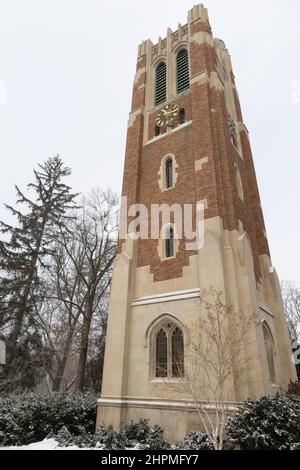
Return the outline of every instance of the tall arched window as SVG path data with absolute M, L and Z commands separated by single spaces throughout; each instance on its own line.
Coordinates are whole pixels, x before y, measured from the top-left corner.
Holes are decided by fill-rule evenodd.
M 155 376 L 158 378 L 178 378 L 184 376 L 184 336 L 182 330 L 172 322 L 168 321 L 165 321 L 155 335 Z
M 165 254 L 166 258 L 170 258 L 174 257 L 174 229 L 173 227 L 169 227 L 166 232 L 165 241 Z
M 164 62 L 160 62 L 156 69 L 155 86 L 155 104 L 156 106 L 166 101 L 166 90 L 167 74 L 167 70 L 166 65 Z
M 173 160 L 170 156 L 169 158 L 167 158 L 165 166 L 166 176 L 166 189 L 169 189 L 173 187 Z
M 277 383 L 276 382 L 276 376 L 275 359 L 275 355 L 274 344 L 272 334 L 269 328 L 265 322 L 263 324 L 263 331 L 266 350 L 268 366 L 270 375 L 270 378 L 273 384 Z
M 177 85 L 177 93 L 180 93 L 188 89 L 189 89 L 190 84 L 189 75 L 189 64 L 188 53 L 187 49 L 181 49 L 177 55 L 176 62 Z

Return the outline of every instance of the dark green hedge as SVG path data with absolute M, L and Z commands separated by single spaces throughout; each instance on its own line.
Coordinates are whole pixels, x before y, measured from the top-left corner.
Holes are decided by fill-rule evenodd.
M 227 431 L 230 442 L 244 450 L 300 450 L 300 400 L 295 397 L 277 396 L 275 397 L 267 397 L 252 401 L 246 402 L 239 412 L 229 419 L 227 426 Z
M 74 436 L 79 435 L 84 431 L 88 433 L 95 433 L 97 395 L 93 393 L 74 394 L 66 393 L 39 394 L 34 393 L 29 394 L 13 395 L 4 396 L 0 394 L 0 446 L 5 446 L 24 445 L 43 440 L 50 434 L 58 433 L 64 425 Z

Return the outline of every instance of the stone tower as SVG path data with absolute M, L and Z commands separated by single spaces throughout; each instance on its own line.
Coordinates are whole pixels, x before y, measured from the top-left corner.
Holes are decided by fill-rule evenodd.
M 199 425 L 195 411 L 187 396 L 174 400 L 168 386 L 178 378 L 172 367 L 172 355 L 179 357 L 188 346 L 188 338 L 195 321 L 202 315 L 200 298 L 203 291 L 213 287 L 224 294 L 225 302 L 243 315 L 253 318 L 251 350 L 245 352 L 254 358 L 248 370 L 246 383 L 241 384 L 233 375 L 235 393 L 232 402 L 286 391 L 290 380 L 296 378 L 289 338 L 276 271 L 272 266 L 247 128 L 244 124 L 229 53 L 223 41 L 213 38 L 206 7 L 198 4 L 188 14 L 188 22 L 173 33 L 169 28 L 166 37 L 154 45 L 149 39 L 138 47 L 137 71 L 134 80 L 131 112 L 129 117 L 123 187 L 127 205 L 138 204 L 146 208 L 150 219 L 152 205 L 195 205 L 200 202 L 204 205 L 204 244 L 200 249 L 186 250 L 186 239 L 175 236 L 178 230 L 173 218 L 165 227 L 160 219 L 159 237 L 120 237 L 112 284 L 102 391 L 98 406 L 97 422 L 116 427 L 124 423 L 144 417 L 162 426 L 170 439 L 179 439 Z M 132 220 L 134 213 L 128 212 L 128 221 Z

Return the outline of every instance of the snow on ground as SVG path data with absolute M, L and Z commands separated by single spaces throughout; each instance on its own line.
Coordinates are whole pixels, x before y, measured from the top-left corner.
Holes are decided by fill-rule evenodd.
M 58 447 L 58 443 L 53 439 L 44 439 L 46 440 L 40 442 L 18 447 L 0 447 L 0 450 L 97 450 L 95 449 L 81 449 L 78 447 L 74 446 L 66 447 L 67 448 Z
M 59 444 L 53 439 L 46 439 L 42 441 L 23 446 L 15 447 L 0 447 L 0 451 L 5 450 L 31 450 L 29 451 L 36 450 L 90 450 L 97 451 L 95 450 L 102 451 L 101 447 L 95 448 L 80 448 L 76 446 L 63 447 L 59 447 Z M 138 445 L 137 444 L 134 448 L 128 449 L 124 449 L 127 450 L 140 450 Z

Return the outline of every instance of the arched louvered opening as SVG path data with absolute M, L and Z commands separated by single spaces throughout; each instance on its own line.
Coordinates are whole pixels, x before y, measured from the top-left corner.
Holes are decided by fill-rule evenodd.
M 268 366 L 270 375 L 271 382 L 274 384 L 276 383 L 276 375 L 275 358 L 275 354 L 273 338 L 270 330 L 266 323 L 264 323 L 263 326 L 263 331 L 266 350 Z
M 172 337 L 172 376 L 175 377 L 183 377 L 184 375 L 184 341 L 183 334 L 180 328 L 177 327 L 173 332 Z
M 168 158 L 166 161 L 166 169 L 165 167 L 166 173 L 166 189 L 169 189 L 173 187 L 173 160 L 172 158 Z
M 189 64 L 188 53 L 187 49 L 181 49 L 177 55 L 176 62 L 177 84 L 177 93 L 180 93 L 188 89 L 189 89 L 190 85 L 189 74 Z
M 155 104 L 156 106 L 165 102 L 166 100 L 166 89 L 167 75 L 167 71 L 166 64 L 163 62 L 159 63 L 159 64 L 156 69 L 155 88 Z
M 185 109 L 183 108 L 182 107 L 179 111 L 179 123 L 180 125 L 184 123 L 185 123 Z
M 166 245 L 165 250 L 166 258 L 172 258 L 174 255 L 174 229 L 173 227 L 169 227 L 166 232 L 165 243 Z
M 163 378 L 168 376 L 168 344 L 166 331 L 162 328 L 158 333 L 156 337 L 156 377 L 161 377 Z

